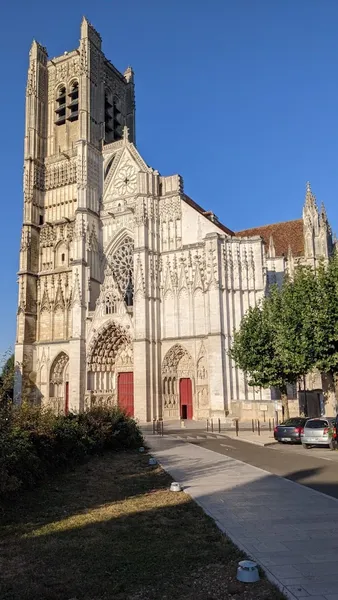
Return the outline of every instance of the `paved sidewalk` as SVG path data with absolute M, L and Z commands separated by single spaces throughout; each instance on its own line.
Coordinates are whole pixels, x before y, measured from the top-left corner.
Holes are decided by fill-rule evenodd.
M 161 437 L 148 435 L 147 443 L 165 470 L 184 487 L 185 491 L 214 519 L 219 527 L 249 556 L 258 562 L 270 577 L 290 599 L 327 600 L 338 600 L 338 500 L 269 473 L 263 470 L 192 444 L 176 440 L 170 436 Z

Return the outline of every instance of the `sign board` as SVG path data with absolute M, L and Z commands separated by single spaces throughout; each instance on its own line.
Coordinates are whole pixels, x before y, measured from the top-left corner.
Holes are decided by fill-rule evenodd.
M 259 407 L 260 411 L 263 411 L 264 412 L 268 410 L 268 405 L 264 404 L 261 404 Z

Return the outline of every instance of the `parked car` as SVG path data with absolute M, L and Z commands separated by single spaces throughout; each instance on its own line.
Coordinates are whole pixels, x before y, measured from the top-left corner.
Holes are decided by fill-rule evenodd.
M 301 443 L 301 433 L 307 420 L 306 418 L 300 417 L 294 417 L 288 419 L 275 427 L 274 432 L 274 437 L 278 442 L 283 443 Z
M 306 421 L 301 437 L 302 444 L 305 449 L 308 449 L 312 446 L 323 446 L 332 447 L 335 442 L 337 437 L 336 422 L 336 418 L 323 417 L 318 418 L 313 418 Z

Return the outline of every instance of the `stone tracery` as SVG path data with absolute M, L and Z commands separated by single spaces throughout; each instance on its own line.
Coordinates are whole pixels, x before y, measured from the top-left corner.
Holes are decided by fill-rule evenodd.
M 198 409 L 200 410 L 200 415 L 202 410 L 205 411 L 207 408 L 209 399 L 208 386 L 208 372 L 207 359 L 205 349 L 202 343 L 197 363 L 197 373 L 196 392 Z M 204 416 L 208 416 L 208 411 L 203 415 Z
M 64 352 L 60 352 L 53 361 L 50 371 L 49 384 L 49 399 L 51 408 L 57 413 L 63 413 L 66 409 L 65 400 L 66 402 L 66 383 L 68 386 L 68 378 L 69 356 Z
M 87 360 L 88 370 L 88 377 L 87 388 L 90 392 L 91 396 L 91 402 L 114 404 L 117 400 L 116 379 L 117 374 L 120 370 L 129 371 L 133 369 L 133 355 L 132 338 L 125 328 L 113 321 L 109 321 L 98 333 L 92 341 L 89 347 Z
M 117 353 L 131 344 L 131 337 L 122 326 L 114 322 L 110 322 L 102 328 L 99 333 L 90 344 L 87 361 L 89 370 L 94 371 L 111 371 L 114 366 Z
M 58 384 L 62 383 L 63 379 L 64 369 L 67 364 L 69 359 L 65 352 L 61 352 L 55 359 L 52 365 L 50 373 L 50 383 L 54 384 Z
M 119 287 L 121 294 L 123 295 L 127 305 L 132 305 L 133 301 L 134 287 L 134 266 L 133 262 L 134 246 L 133 240 L 128 236 L 123 241 L 109 260 L 109 264 L 114 274 L 114 277 Z
M 179 395 L 178 382 L 180 378 L 194 378 L 194 363 L 192 358 L 188 351 L 180 344 L 175 344 L 165 355 L 162 365 L 162 382 L 163 404 L 165 410 L 177 412 L 179 405 Z M 173 414 L 167 416 L 178 416 Z

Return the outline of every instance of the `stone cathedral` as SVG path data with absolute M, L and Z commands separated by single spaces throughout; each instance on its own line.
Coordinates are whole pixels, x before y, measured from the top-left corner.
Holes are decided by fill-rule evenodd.
M 49 60 L 46 49 L 34 41 L 30 50 L 26 102 L 24 165 L 24 210 L 20 252 L 18 308 L 17 321 L 15 397 L 17 401 L 29 397 L 59 412 L 78 411 L 94 405 L 117 404 L 142 421 L 154 419 L 249 417 L 274 413 L 276 402 L 270 390 L 252 389 L 227 356 L 233 333 L 247 308 L 262 297 L 270 281 L 276 280 L 298 260 L 315 261 L 318 256 L 328 256 L 332 246 L 331 232 L 324 209 L 319 210 L 308 185 L 302 219 L 235 233 L 220 223 L 214 213 L 205 210 L 186 195 L 180 175 L 163 175 L 146 163 L 136 148 L 134 74 L 129 66 L 122 75 L 102 53 L 100 36 L 84 17 L 79 48 Z

